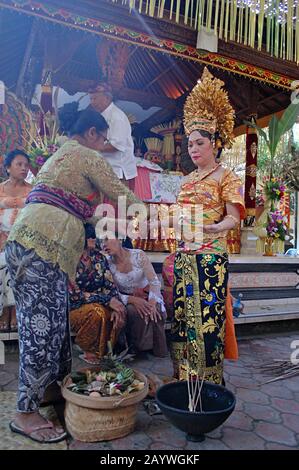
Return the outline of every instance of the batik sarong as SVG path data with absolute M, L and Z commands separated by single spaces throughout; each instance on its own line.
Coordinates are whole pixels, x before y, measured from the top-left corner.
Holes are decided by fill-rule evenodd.
M 177 378 L 186 379 L 188 367 L 191 374 L 198 375 L 202 378 L 204 373 L 205 380 L 217 383 L 222 383 L 224 352 L 225 330 L 225 303 L 227 292 L 228 270 L 227 272 L 228 260 L 227 254 L 194 254 L 180 252 L 176 254 L 174 268 L 174 321 L 171 336 L 171 353 Z
M 11 283 L 15 299 L 18 325 L 20 358 L 19 359 L 19 388 L 17 409 L 21 412 L 32 412 L 37 411 L 47 386 L 58 380 L 62 380 L 71 370 L 71 349 L 68 314 L 68 279 L 67 275 L 51 263 L 44 260 L 37 256 L 34 250 L 25 248 L 16 242 L 9 242 L 6 247 L 6 261 L 11 277 Z

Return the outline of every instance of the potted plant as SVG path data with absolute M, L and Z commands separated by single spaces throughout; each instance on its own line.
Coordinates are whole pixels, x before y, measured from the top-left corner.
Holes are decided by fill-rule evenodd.
M 101 359 L 99 365 L 92 368 L 79 370 L 67 376 L 62 383 L 62 394 L 66 401 L 65 418 L 67 429 L 74 438 L 86 442 L 91 442 L 116 439 L 125 436 L 134 430 L 138 406 L 139 402 L 148 394 L 148 382 L 146 377 L 138 371 L 127 367 L 109 352 L 107 356 Z

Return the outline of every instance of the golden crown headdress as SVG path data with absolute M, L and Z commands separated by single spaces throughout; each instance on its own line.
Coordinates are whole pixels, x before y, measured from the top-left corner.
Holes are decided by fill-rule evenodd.
M 184 126 L 187 136 L 194 130 L 205 130 L 212 134 L 218 131 L 224 147 L 230 148 L 234 138 L 233 133 L 235 113 L 229 101 L 227 92 L 223 88 L 224 82 L 214 77 L 205 67 L 201 78 L 191 92 L 186 100 L 184 108 Z

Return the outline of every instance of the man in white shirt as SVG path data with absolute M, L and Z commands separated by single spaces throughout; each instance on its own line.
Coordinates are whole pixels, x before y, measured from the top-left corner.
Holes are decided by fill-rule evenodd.
M 100 112 L 107 122 L 109 126 L 106 143 L 102 154 L 107 161 L 112 167 L 116 175 L 134 192 L 134 181 L 137 174 L 137 168 L 134 153 L 134 145 L 131 133 L 131 126 L 126 114 L 113 103 L 113 97 L 111 89 L 107 83 L 100 83 L 93 89 L 89 91 L 91 105 L 96 111 Z

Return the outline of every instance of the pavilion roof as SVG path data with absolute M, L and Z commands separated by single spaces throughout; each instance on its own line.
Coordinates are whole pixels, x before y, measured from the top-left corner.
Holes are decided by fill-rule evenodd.
M 40 84 L 45 63 L 52 71 L 52 84 L 61 86 L 70 93 L 87 90 L 91 82 L 99 80 L 104 71 L 99 64 L 102 47 L 114 51 L 120 43 L 127 45 L 127 59 L 121 84 L 117 84 L 115 92 L 117 98 L 137 102 L 144 108 L 155 106 L 162 107 L 161 111 L 144 123 L 147 128 L 172 118 L 182 106 L 186 95 L 195 84 L 202 72 L 204 65 L 209 65 L 213 73 L 224 81 L 237 115 L 236 125 L 239 126 L 256 107 L 259 117 L 263 117 L 283 109 L 289 104 L 292 81 L 299 79 L 299 68 L 292 62 L 271 57 L 264 51 L 257 52 L 248 47 L 231 42 L 219 41 L 218 54 L 195 49 L 196 33 L 191 28 L 143 16 L 133 17 L 125 6 L 111 4 L 110 0 L 84 0 L 75 3 L 68 0 L 54 0 L 38 3 L 28 0 L 0 0 L 0 78 L 11 89 L 16 92 L 20 78 Z M 121 65 L 116 61 L 114 69 Z

